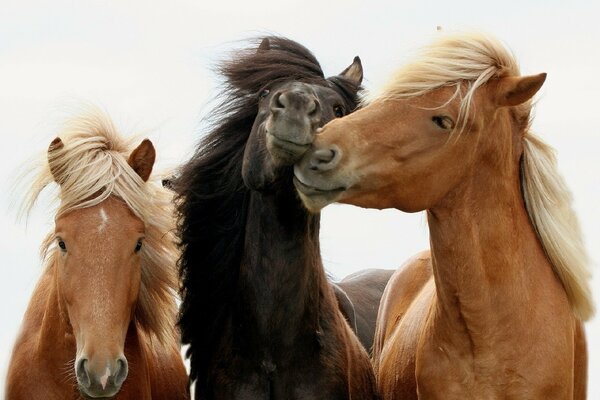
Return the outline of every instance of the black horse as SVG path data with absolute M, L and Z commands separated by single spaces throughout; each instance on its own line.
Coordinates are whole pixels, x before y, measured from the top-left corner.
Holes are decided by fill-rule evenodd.
M 319 215 L 308 214 L 297 197 L 292 181 L 292 166 L 310 146 L 315 130 L 330 120 L 355 110 L 362 74 L 362 67 L 358 58 L 339 75 L 325 79 L 319 63 L 307 48 L 284 38 L 270 37 L 249 49 L 237 53 L 219 69 L 226 79 L 223 101 L 217 112 L 214 126 L 172 185 L 178 196 L 178 224 L 182 254 L 179 265 L 182 279 L 180 325 L 183 342 L 190 345 L 188 355 L 191 359 L 191 380 L 196 381 L 196 399 L 374 399 L 374 375 L 367 355 L 339 311 L 334 293 L 325 276 L 319 252 Z

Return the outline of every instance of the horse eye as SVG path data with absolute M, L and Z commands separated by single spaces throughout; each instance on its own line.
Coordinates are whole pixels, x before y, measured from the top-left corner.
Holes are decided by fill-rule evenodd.
M 135 253 L 139 252 L 141 250 L 142 246 L 142 240 L 138 240 L 136 244 L 135 251 Z
M 61 239 L 58 239 L 58 245 L 60 249 L 64 252 L 66 251 L 66 246 L 65 242 Z
M 338 105 L 337 105 L 333 107 L 334 114 L 336 118 L 340 118 L 344 116 L 344 110 L 342 106 Z
M 262 90 L 259 94 L 259 99 L 263 99 L 269 95 L 270 91 L 269 89 L 266 89 Z
M 439 128 L 446 130 L 450 130 L 454 128 L 454 122 L 450 117 L 446 116 L 434 116 L 433 115 L 432 120 Z

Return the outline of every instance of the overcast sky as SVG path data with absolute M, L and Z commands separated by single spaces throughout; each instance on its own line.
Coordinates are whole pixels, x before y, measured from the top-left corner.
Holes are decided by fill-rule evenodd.
M 267 33 L 281 34 L 301 42 L 315 53 L 328 76 L 339 73 L 359 54 L 363 62 L 367 88 L 377 87 L 414 51 L 434 37 L 437 25 L 446 30 L 483 30 L 499 37 L 515 52 L 524 73 L 548 72 L 548 79 L 541 90 L 533 129 L 558 149 L 559 164 L 573 192 L 595 272 L 594 288 L 596 303 L 600 303 L 600 278 L 598 273 L 600 226 L 600 180 L 598 104 L 600 60 L 600 9 L 596 1 L 516 1 L 490 2 L 490 6 L 481 1 L 286 1 L 242 1 L 238 2 L 166 0 L 162 6 L 149 7 L 147 1 L 63 1 L 41 2 L 0 0 L 0 200 L 1 244 L 0 313 L 0 393 L 4 393 L 4 379 L 11 349 L 23 314 L 41 270 L 37 251 L 45 233 L 52 228 L 52 209 L 41 203 L 27 223 L 15 219 L 21 197 L 11 191 L 25 161 L 46 149 L 68 111 L 83 101 L 96 103 L 107 110 L 124 133 L 146 132 L 157 148 L 159 167 L 171 168 L 185 161 L 202 133 L 200 119 L 210 110 L 205 105 L 216 93 L 217 78 L 210 69 L 243 39 Z M 423 213 L 408 215 L 395 210 L 375 211 L 345 206 L 330 206 L 323 212 L 321 241 L 326 268 L 337 278 L 366 267 L 395 268 L 417 251 L 428 247 L 427 227 Z M 598 318 L 587 324 L 590 356 L 590 399 L 600 399 L 600 325 Z

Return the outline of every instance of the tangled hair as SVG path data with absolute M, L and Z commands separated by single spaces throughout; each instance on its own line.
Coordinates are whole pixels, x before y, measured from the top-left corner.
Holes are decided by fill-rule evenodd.
M 171 343 L 177 339 L 175 320 L 177 310 L 175 295 L 178 288 L 176 261 L 179 255 L 173 233 L 175 223 L 174 218 L 171 192 L 161 187 L 160 182 L 145 182 L 129 165 L 127 161 L 130 153 L 135 149 L 134 140 L 121 137 L 110 119 L 97 109 L 90 109 L 80 116 L 69 120 L 59 134 L 63 147 L 55 147 L 48 154 L 48 162 L 43 162 L 27 197 L 25 211 L 31 210 L 43 189 L 55 182 L 59 182 L 58 198 L 59 202 L 58 217 L 71 211 L 96 205 L 112 196 L 119 198 L 145 223 L 146 231 L 145 244 L 141 251 L 141 285 L 134 317 L 136 324 L 162 343 Z M 46 238 L 42 247 L 46 268 L 53 268 L 56 251 L 54 236 L 51 232 Z
M 524 151 L 521 161 L 521 186 L 528 214 L 547 256 L 564 287 L 575 315 L 582 320 L 587 320 L 594 314 L 594 308 L 589 283 L 590 277 L 589 264 L 577 218 L 572 208 L 571 194 L 557 169 L 553 149 L 530 132 L 529 123 L 524 123 Z M 422 50 L 413 61 L 398 70 L 393 78 L 383 89 L 382 93 L 369 101 L 408 98 L 418 96 L 442 87 L 456 87 L 456 92 L 448 101 L 460 96 L 461 102 L 457 125 L 462 129 L 471 111 L 475 91 L 493 78 L 520 75 L 518 65 L 514 57 L 500 41 L 487 35 L 472 33 L 444 35 Z M 514 117 L 519 121 L 529 122 L 533 103 L 529 101 L 514 108 Z

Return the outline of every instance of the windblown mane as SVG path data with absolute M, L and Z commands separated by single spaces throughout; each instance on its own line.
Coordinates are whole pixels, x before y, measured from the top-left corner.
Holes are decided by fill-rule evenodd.
M 524 153 L 521 160 L 521 183 L 528 215 L 548 258 L 564 287 L 575 315 L 583 320 L 589 319 L 595 313 L 589 283 L 590 278 L 589 263 L 576 216 L 571 205 L 571 195 L 563 179 L 558 172 L 552 148 L 531 133 L 529 126 L 532 105 L 531 101 L 514 108 L 514 117 L 520 122 L 524 121 Z M 477 89 L 493 78 L 520 75 L 518 65 L 513 55 L 495 38 L 483 34 L 459 34 L 445 35 L 427 47 L 410 63 L 400 69 L 379 95 L 371 101 L 418 96 L 440 87 L 456 87 L 456 93 L 449 101 L 458 96 L 462 97 L 458 125 L 464 124 L 472 108 L 473 95 Z
M 228 317 L 235 296 L 244 241 L 247 211 L 250 192 L 243 183 L 241 172 L 244 149 L 258 111 L 258 94 L 266 85 L 289 81 L 298 81 L 332 87 L 342 93 L 353 109 L 356 105 L 355 84 L 338 76 L 325 79 L 321 67 L 312 53 L 296 42 L 281 37 L 268 37 L 270 45 L 268 50 L 258 49 L 259 39 L 246 49 L 234 53 L 229 61 L 223 63 L 218 69 L 225 79 L 220 103 L 210 117 L 213 127 L 200 143 L 193 157 L 182 167 L 179 177 L 172 183 L 177 195 L 178 227 L 182 254 L 179 265 L 182 282 L 180 316 L 179 321 L 183 342 L 191 344 L 187 355 L 191 357 L 191 380 L 205 375 L 212 354 Z
M 114 195 L 126 203 L 133 213 L 146 224 L 145 243 L 141 251 L 141 286 L 134 318 L 139 327 L 163 343 L 173 342 L 177 337 L 175 322 L 177 309 L 175 299 L 178 283 L 176 267 L 178 252 L 173 233 L 175 225 L 171 193 L 162 187 L 159 182 L 144 182 L 128 164 L 127 159 L 135 147 L 134 140 L 121 137 L 110 119 L 98 110 L 93 109 L 78 117 L 70 119 L 59 134 L 64 146 L 52 152 L 50 160 L 46 162 L 47 153 L 44 153 L 44 161 L 29 192 L 25 208 L 28 212 L 32 208 L 43 189 L 54 182 L 49 163 L 54 171 L 59 171 L 61 184 L 58 193 L 59 206 L 58 215 L 63 215 L 73 210 L 93 206 Z M 46 268 L 53 268 L 56 250 L 54 236 L 51 232 L 42 245 Z

